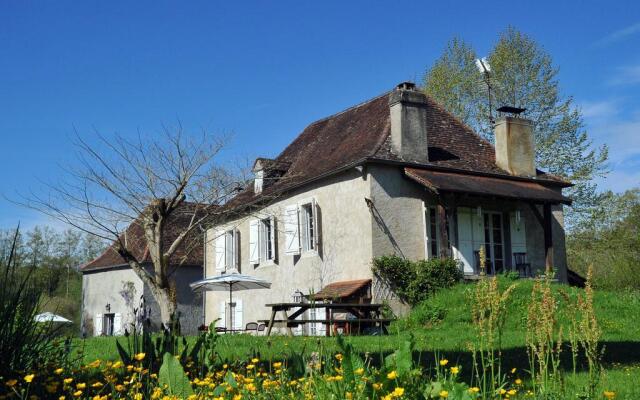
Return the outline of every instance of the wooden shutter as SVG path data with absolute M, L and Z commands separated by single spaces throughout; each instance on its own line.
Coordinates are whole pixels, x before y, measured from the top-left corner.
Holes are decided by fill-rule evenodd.
M 116 335 L 121 335 L 122 333 L 122 315 L 119 313 L 115 313 L 114 316 L 114 320 L 113 325 L 114 323 L 113 330 L 113 334 Z
M 457 221 L 458 243 L 458 248 L 454 252 L 454 256 L 463 263 L 463 272 L 466 274 L 474 274 L 474 252 L 473 233 L 471 209 L 466 207 L 461 207 L 457 209 Z
M 215 267 L 216 271 L 224 271 L 226 268 L 225 250 L 226 242 L 226 234 L 221 231 L 216 231 L 216 237 L 214 241 L 215 247 Z
M 284 217 L 285 248 L 285 254 L 291 255 L 300 254 L 300 233 L 299 224 L 298 205 L 290 205 L 285 208 Z
M 260 228 L 261 222 L 256 219 L 252 219 L 249 224 L 249 259 L 251 264 L 260 264 Z
M 277 238 L 276 231 L 277 233 L 276 224 L 276 220 L 274 216 L 270 217 L 271 229 L 271 244 L 270 242 L 271 248 L 272 260 L 277 263 L 277 252 L 278 248 L 277 243 Z
M 218 318 L 220 319 L 217 324 L 217 326 L 221 327 L 225 327 L 227 326 L 226 315 L 226 301 L 222 301 L 219 305 L 219 313 Z
M 510 231 L 511 245 L 512 253 L 527 253 L 526 242 L 526 236 L 525 223 L 522 217 L 518 223 L 515 213 L 511 212 L 510 215 Z
M 103 332 L 103 314 L 97 314 L 95 315 L 94 324 L 94 336 L 101 336 Z
M 234 329 L 238 330 L 243 328 L 243 303 L 241 299 L 237 299 L 235 300 L 233 328 Z
M 233 257 L 234 267 L 239 273 L 240 271 L 240 232 L 238 229 L 234 229 L 233 232 Z
M 313 247 L 317 252 L 319 247 L 320 241 L 320 231 L 319 226 L 318 209 L 317 202 L 313 198 L 311 208 L 312 212 L 313 226 Z

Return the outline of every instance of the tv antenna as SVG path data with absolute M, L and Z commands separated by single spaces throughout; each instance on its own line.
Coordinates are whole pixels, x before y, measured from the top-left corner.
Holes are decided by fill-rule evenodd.
M 492 103 L 491 92 L 492 88 L 491 79 L 491 68 L 485 56 L 484 58 L 475 59 L 475 63 L 480 73 L 483 75 L 484 81 L 487 87 L 488 92 L 489 112 L 489 120 L 492 125 L 496 123 L 492 115 Z

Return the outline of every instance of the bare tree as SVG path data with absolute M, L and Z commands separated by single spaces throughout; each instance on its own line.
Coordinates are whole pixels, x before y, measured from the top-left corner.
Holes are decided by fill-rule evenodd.
M 150 289 L 160 308 L 161 321 L 167 328 L 176 312 L 177 304 L 170 279 L 170 266 L 179 265 L 193 249 L 202 246 L 200 227 L 212 223 L 217 215 L 216 209 L 241 188 L 244 183 L 217 162 L 217 158 L 226 141 L 208 134 L 187 135 L 179 125 L 177 128 L 164 128 L 161 135 L 147 136 L 139 134 L 134 141 L 119 135 L 108 138 L 98 134 L 96 143 L 90 143 L 76 135 L 79 165 L 65 170 L 65 180 L 56 184 L 46 184 L 49 193 L 45 196 L 36 194 L 23 195 L 20 203 L 97 237 L 114 242 L 113 248 Z M 144 261 L 127 234 L 132 227 L 143 233 L 150 265 Z M 182 224 L 171 224 L 179 218 Z M 172 231 L 177 225 L 180 232 Z

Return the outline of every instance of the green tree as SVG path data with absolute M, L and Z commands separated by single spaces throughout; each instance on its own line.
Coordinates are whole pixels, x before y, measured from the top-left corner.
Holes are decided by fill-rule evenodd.
M 569 228 L 591 217 L 606 198 L 597 191 L 594 178 L 605 175 L 608 152 L 606 145 L 595 149 L 585 129 L 581 111 L 573 102 L 573 98 L 561 95 L 558 79 L 558 68 L 554 66 L 551 56 L 533 39 L 510 26 L 501 35 L 487 58 L 491 71 L 489 77 L 491 88 L 491 108 L 507 105 L 526 108 L 525 116 L 533 121 L 536 150 L 536 161 L 539 168 L 573 182 L 575 186 L 566 190 L 566 194 L 574 200 L 573 206 L 568 210 L 566 220 Z M 496 112 L 490 108 L 485 79 L 475 66 L 476 53 L 471 46 L 458 38 L 453 38 L 441 56 L 425 74 L 424 83 L 425 92 L 463 121 L 489 140 L 493 140 L 493 124 L 488 116 Z

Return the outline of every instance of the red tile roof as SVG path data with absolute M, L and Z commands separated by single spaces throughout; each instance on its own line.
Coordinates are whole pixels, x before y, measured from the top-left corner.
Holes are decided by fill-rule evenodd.
M 256 196 L 253 191 L 253 185 L 249 185 L 225 205 L 224 209 L 228 210 L 248 205 L 273 195 L 362 162 L 405 162 L 391 150 L 390 125 L 389 92 L 382 95 L 333 115 L 310 124 L 273 162 L 289 166 L 287 170 L 271 182 L 267 182 L 261 196 Z M 419 165 L 425 168 L 435 168 L 501 175 L 507 178 L 512 177 L 508 173 L 496 166 L 494 148 L 492 144 L 481 137 L 431 99 L 428 97 L 427 121 L 429 162 Z M 536 180 L 568 187 L 569 183 L 555 176 L 539 172 Z
M 316 300 L 345 298 L 351 296 L 372 283 L 372 279 L 360 279 L 362 280 L 340 281 L 329 284 L 320 291 L 312 296 Z
M 176 251 L 170 260 L 170 265 L 203 265 L 204 251 L 201 232 L 196 228 L 192 233 Z M 151 259 L 140 219 L 137 219 L 131 223 L 122 236 L 128 250 L 142 263 L 150 263 Z M 190 223 L 196 203 L 184 203 L 182 207 L 173 212 L 165 224 L 164 248 L 167 248 Z M 81 266 L 80 270 L 84 272 L 127 265 L 116 249 L 116 241 L 95 259 Z
M 405 174 L 411 179 L 426 187 L 436 193 L 441 192 L 469 193 L 484 196 L 494 196 L 506 198 L 530 200 L 540 202 L 563 203 L 570 204 L 571 200 L 554 190 L 535 182 L 484 176 L 445 172 L 412 168 L 404 168 Z

